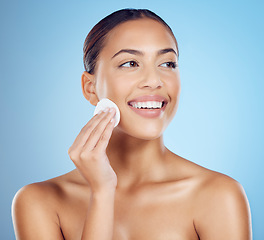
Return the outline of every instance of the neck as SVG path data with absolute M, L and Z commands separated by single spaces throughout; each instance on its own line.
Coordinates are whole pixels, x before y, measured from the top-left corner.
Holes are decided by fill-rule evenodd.
M 106 151 L 111 165 L 117 175 L 118 181 L 118 186 L 121 188 L 127 188 L 131 186 L 148 182 L 158 181 L 162 176 L 162 171 L 167 150 L 164 145 L 162 136 L 156 139 L 152 140 L 144 140 L 135 138 L 126 134 L 115 129 L 113 132 Z

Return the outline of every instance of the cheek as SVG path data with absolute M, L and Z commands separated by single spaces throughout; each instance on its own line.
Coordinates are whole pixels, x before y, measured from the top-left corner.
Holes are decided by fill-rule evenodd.
M 181 91 L 181 86 L 180 79 L 178 78 L 174 78 L 176 79 L 173 79 L 167 83 L 167 87 L 168 93 L 171 97 L 173 101 L 174 100 L 177 101 Z
M 166 91 L 167 91 L 169 96 L 170 96 L 172 101 L 176 99 L 180 93 L 181 88 L 180 77 L 179 71 L 178 69 L 174 72 L 165 72 L 161 73 L 161 78 L 163 81 L 165 85 Z
M 179 73 L 177 70 L 176 75 L 175 77 L 175 75 L 170 78 L 169 77 L 167 82 L 166 80 L 166 88 L 171 99 L 171 106 L 172 106 L 169 110 L 171 118 L 173 118 L 178 108 L 180 96 L 181 90 L 181 86 Z
M 110 76 L 105 76 L 98 79 L 97 85 L 96 87 L 97 91 L 97 95 L 99 99 L 106 98 L 108 98 L 115 102 L 117 105 L 121 107 L 124 100 L 127 100 L 127 98 L 130 94 L 133 88 L 133 84 L 131 80 L 130 82 L 129 79 L 123 77 L 112 75 Z
M 99 99 L 106 98 L 113 99 L 113 96 L 117 96 L 116 95 L 119 90 L 120 86 L 116 83 L 115 79 L 116 79 L 114 74 L 106 67 L 105 68 L 103 64 L 100 64 L 100 70 L 98 66 L 98 69 L 96 77 L 96 92 Z
M 108 89 L 109 89 L 108 93 L 113 99 L 122 98 L 124 101 L 124 97 L 126 99 L 132 91 L 133 91 L 135 82 L 137 78 L 135 75 L 136 74 L 129 74 L 125 72 L 120 70 L 112 69 L 111 73 L 110 71 L 109 74 L 107 84 Z

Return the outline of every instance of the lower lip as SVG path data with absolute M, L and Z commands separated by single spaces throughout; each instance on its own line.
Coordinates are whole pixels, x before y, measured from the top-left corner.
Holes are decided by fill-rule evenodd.
M 158 117 L 163 113 L 165 109 L 167 104 L 163 104 L 165 105 L 160 109 L 141 109 L 135 108 L 130 105 L 129 106 L 134 112 L 143 117 L 150 118 L 156 118 Z

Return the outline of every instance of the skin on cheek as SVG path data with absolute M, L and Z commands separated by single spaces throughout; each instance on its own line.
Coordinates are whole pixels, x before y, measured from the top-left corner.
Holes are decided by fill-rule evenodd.
M 109 98 L 113 100 L 114 101 L 120 99 L 120 100 L 125 98 L 126 100 L 126 93 L 127 93 L 131 92 L 132 86 L 131 82 L 127 77 L 125 73 L 120 73 L 120 69 L 116 69 L 115 67 L 108 67 L 112 64 L 105 60 L 100 62 L 98 66 L 98 71 L 96 75 L 97 82 L 96 87 L 96 92 L 99 99 L 104 98 Z
M 95 74 L 95 81 L 96 79 L 95 90 L 99 101 L 100 100 L 103 98 L 107 98 L 109 89 L 107 77 L 104 70 L 103 72 L 102 69 L 100 62 L 99 61 L 97 70 Z
M 97 81 L 96 87 L 96 91 L 98 99 L 99 100 L 101 100 L 103 98 L 107 98 L 108 94 L 107 92 L 108 90 L 107 86 L 104 81 L 103 83 L 102 80 L 98 80 L 100 81 Z
M 96 92 L 99 99 L 99 100 L 103 98 L 110 98 L 114 101 L 113 96 L 118 96 L 115 86 L 115 84 L 112 84 L 109 80 L 105 79 L 100 79 L 96 85 Z M 118 85 L 117 86 L 118 88 Z

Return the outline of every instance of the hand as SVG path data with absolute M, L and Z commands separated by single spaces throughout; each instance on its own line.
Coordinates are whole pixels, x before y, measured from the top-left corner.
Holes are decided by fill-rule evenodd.
M 109 162 L 109 160 L 106 154 L 106 149 L 114 127 L 114 122 L 115 121 L 111 122 L 115 114 L 115 108 L 108 109 L 104 112 L 100 112 L 93 117 L 83 128 L 68 151 L 69 156 L 77 168 L 90 185 L 93 192 L 98 192 L 106 190 L 112 190 L 116 188 L 117 182 L 117 177 Z

